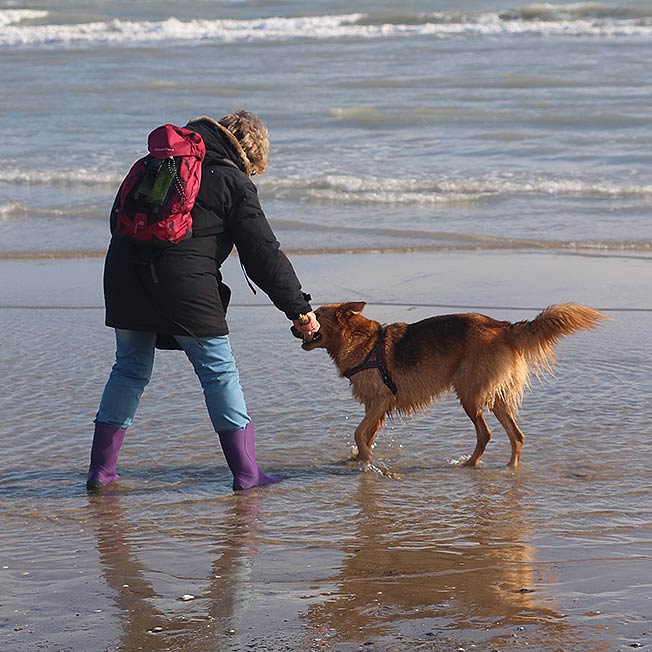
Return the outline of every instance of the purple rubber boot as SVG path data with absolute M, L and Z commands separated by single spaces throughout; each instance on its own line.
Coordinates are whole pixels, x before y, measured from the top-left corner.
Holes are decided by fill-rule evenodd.
M 248 423 L 245 428 L 233 431 L 222 431 L 218 433 L 220 441 L 227 463 L 234 477 L 233 489 L 237 491 L 280 482 L 283 478 L 278 475 L 267 475 L 259 467 L 256 461 L 254 428 L 253 423 Z
M 121 429 L 109 424 L 96 422 L 91 452 L 91 458 L 86 487 L 88 491 L 96 491 L 116 480 L 120 477 L 116 471 L 116 467 L 119 451 L 124 439 L 126 429 Z

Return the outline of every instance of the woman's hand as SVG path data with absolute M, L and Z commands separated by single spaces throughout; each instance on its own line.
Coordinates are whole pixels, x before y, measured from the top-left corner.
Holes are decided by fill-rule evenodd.
M 306 314 L 301 314 L 297 319 L 293 320 L 294 327 L 303 334 L 310 337 L 319 331 L 320 325 L 313 311 Z

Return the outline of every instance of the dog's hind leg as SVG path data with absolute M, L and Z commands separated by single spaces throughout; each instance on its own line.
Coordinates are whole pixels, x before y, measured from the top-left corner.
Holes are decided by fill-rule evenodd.
M 471 407 L 463 404 L 463 408 L 475 426 L 477 440 L 475 449 L 471 456 L 463 465 L 466 466 L 476 466 L 484 452 L 491 438 L 491 432 L 484 418 L 482 411 L 482 407 Z
M 512 451 L 510 460 L 508 466 L 515 467 L 519 465 L 522 446 L 524 441 L 524 435 L 516 423 L 511 410 L 502 398 L 496 398 L 492 411 L 505 430 L 509 437 Z
M 356 429 L 355 434 L 355 442 L 358 450 L 357 459 L 363 462 L 369 462 L 371 459 L 371 448 L 377 433 L 384 423 L 386 412 L 384 408 L 377 407 L 375 408 L 367 408 L 363 419 Z

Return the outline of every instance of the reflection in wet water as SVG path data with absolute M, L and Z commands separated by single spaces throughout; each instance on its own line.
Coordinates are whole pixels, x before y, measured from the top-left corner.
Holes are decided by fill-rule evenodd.
M 294 545 L 275 535 L 277 521 L 289 520 L 290 495 L 286 492 L 255 492 L 200 505 L 182 496 L 175 506 L 186 511 L 182 519 L 165 517 L 173 504 L 156 501 L 148 518 L 141 514 L 130 492 L 113 491 L 89 497 L 89 520 L 95 532 L 101 572 L 108 589 L 119 634 L 113 632 L 115 649 L 157 651 L 270 649 L 331 650 L 446 650 L 452 645 L 473 645 L 475 649 L 586 650 L 612 650 L 613 640 L 603 640 L 598 629 L 587 629 L 568 618 L 550 588 L 558 579 L 553 565 L 538 562 L 532 541 L 532 520 L 528 515 L 530 480 L 510 472 L 477 473 L 453 470 L 439 494 L 427 477 L 401 488 L 406 499 L 398 502 L 386 478 L 369 473 L 349 476 L 350 503 L 344 517 L 342 494 L 322 498 L 322 525 L 290 536 Z M 316 548 L 329 550 L 328 563 L 320 564 Z M 284 626 L 279 626 L 279 615 L 289 606 Z M 331 539 L 322 527 L 330 523 Z M 276 624 L 267 632 L 266 621 Z M 296 568 L 281 570 L 288 562 Z M 192 522 L 202 528 L 193 533 Z
M 122 506 L 120 492 L 111 491 L 88 498 L 97 528 L 97 544 L 102 572 L 116 609 L 120 630 L 118 650 L 190 650 L 194 649 L 227 650 L 237 647 L 241 627 L 252 599 L 251 588 L 255 583 L 252 575 L 260 543 L 256 537 L 256 525 L 259 511 L 257 494 L 247 494 L 234 499 L 219 521 L 219 530 L 213 544 L 209 533 L 204 537 L 206 546 L 198 555 L 212 560 L 206 577 L 186 577 L 170 574 L 170 568 L 156 569 L 167 558 L 165 553 L 154 554 L 149 565 L 146 560 L 148 555 L 137 523 L 131 523 Z M 195 585 L 200 590 L 171 596 L 170 591 L 185 584 Z M 178 564 L 186 572 L 196 564 L 189 559 Z M 156 585 L 161 576 L 168 589 L 157 594 Z M 179 532 L 168 532 L 173 536 Z
M 652 643 L 652 607 L 649 424 L 639 409 L 650 401 L 649 317 L 643 314 L 612 321 L 588 340 L 578 337 L 562 348 L 556 377 L 528 395 L 520 419 L 526 438 L 523 466 L 516 472 L 503 468 L 508 444 L 498 429 L 480 469 L 461 469 L 452 462 L 468 451 L 474 436 L 456 401 L 444 400 L 426 414 L 389 423 L 377 440 L 376 465 L 390 473 L 365 472 L 347 461 L 359 408 L 326 358 L 307 358 L 287 332 L 283 315 L 260 321 L 242 309 L 233 315 L 234 347 L 257 426 L 259 458 L 264 467 L 287 477 L 281 485 L 235 497 L 230 489 L 230 476 L 210 427 L 193 372 L 172 353 L 157 357 L 155 374 L 120 456 L 121 481 L 114 491 L 88 498 L 83 490 L 93 416 L 107 370 L 96 361 L 111 359 L 113 343 L 102 327 L 100 314 L 87 311 L 4 311 L 3 373 L 11 380 L 1 394 L 3 455 L 0 459 L 0 517 L 2 524 L 0 623 L 3 652 L 67 650 L 130 652 L 356 651 L 363 648 L 374 652 L 530 650 L 537 652 L 608 652 Z M 373 315 L 391 321 L 406 313 L 398 306 Z M 427 317 L 425 309 L 414 309 L 408 318 Z M 25 361 L 33 362 L 38 373 L 25 373 Z M 319 382 L 302 383 L 307 373 Z
M 442 506 L 430 503 L 423 514 L 410 509 L 411 523 L 400 523 L 408 514 L 398 513 L 377 482 L 361 481 L 353 497 L 360 509 L 355 520 L 355 539 L 336 578 L 338 590 L 323 603 L 310 609 L 307 618 L 316 631 L 330 632 L 333 641 L 404 641 L 404 645 L 417 644 L 469 641 L 476 645 L 500 647 L 518 639 L 522 645 L 546 644 L 569 650 L 578 640 L 579 632 L 566 622 L 558 607 L 545 590 L 548 569 L 537 566 L 534 548 L 526 542 L 530 539 L 528 519 L 523 507 L 524 492 L 518 476 L 504 475 L 494 482 L 472 473 L 464 479 L 471 483 L 471 491 L 461 499 L 449 496 L 441 496 Z M 445 513 L 458 512 L 457 523 L 446 523 L 433 517 L 439 511 Z M 594 638 L 591 650 L 610 649 Z

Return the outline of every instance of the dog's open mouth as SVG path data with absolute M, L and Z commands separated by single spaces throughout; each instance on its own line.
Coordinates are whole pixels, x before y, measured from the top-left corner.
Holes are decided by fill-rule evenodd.
M 311 337 L 305 338 L 302 344 L 302 348 L 305 350 L 309 350 L 313 348 L 321 339 L 321 334 L 318 330 L 318 332 L 314 333 Z
M 321 338 L 321 334 L 319 331 L 315 333 L 311 336 L 307 336 L 303 334 L 297 329 L 293 325 L 290 329 L 293 336 L 297 338 L 302 340 L 302 348 L 305 350 L 310 350 Z

